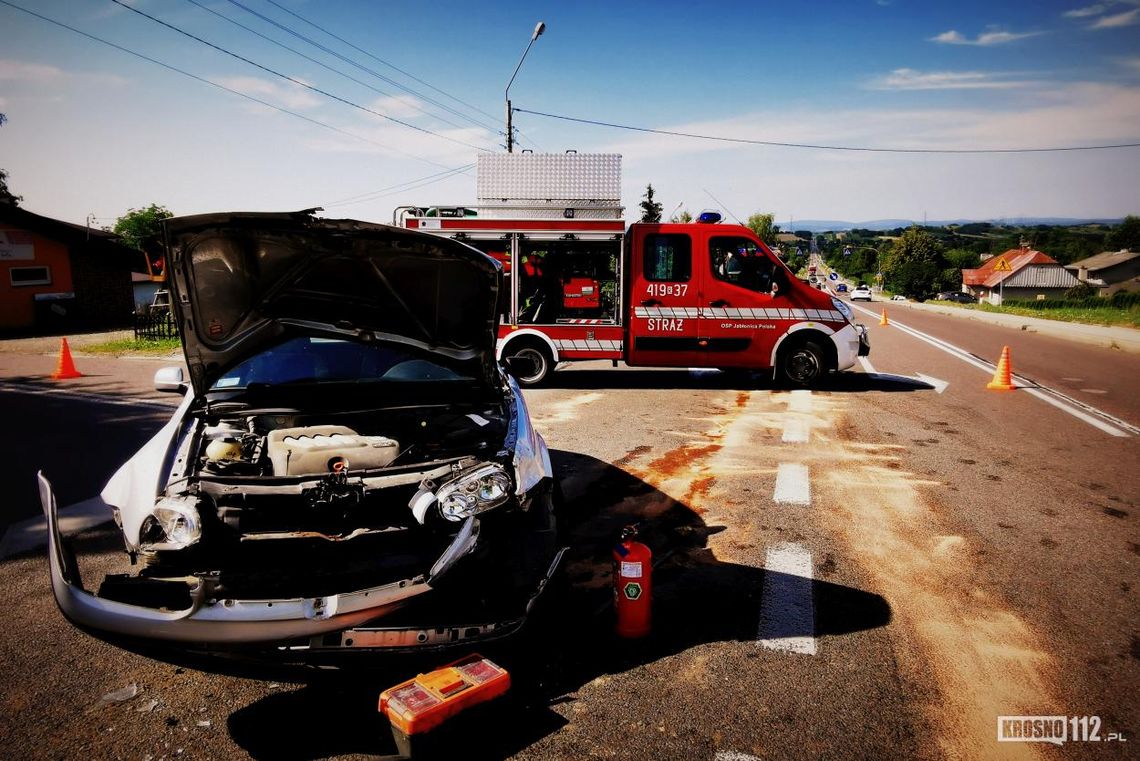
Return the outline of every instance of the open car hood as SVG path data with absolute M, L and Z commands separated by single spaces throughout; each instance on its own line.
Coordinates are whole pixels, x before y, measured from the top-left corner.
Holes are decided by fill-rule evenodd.
M 172 308 L 179 325 L 194 392 L 201 395 L 232 366 L 288 338 L 302 334 L 400 342 L 472 367 L 472 375 L 491 381 L 495 376 L 494 359 L 500 265 L 491 258 L 457 241 L 375 223 L 317 218 L 310 213 L 251 213 L 235 212 L 172 218 L 164 222 L 168 269 L 173 293 Z

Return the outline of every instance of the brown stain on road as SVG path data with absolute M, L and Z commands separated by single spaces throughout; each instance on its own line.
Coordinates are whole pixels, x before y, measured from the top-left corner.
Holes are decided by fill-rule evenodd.
M 923 487 L 933 485 L 907 472 L 866 445 L 852 441 L 855 429 L 842 421 L 836 426 L 841 438 L 833 442 L 838 462 L 821 483 L 835 509 L 823 512 L 873 582 L 874 590 L 888 600 L 897 621 L 907 628 L 892 637 L 901 668 L 908 678 L 935 688 L 923 707 L 936 730 L 938 752 L 942 757 L 1036 759 L 1044 750 L 1036 745 L 995 741 L 998 715 L 1058 715 L 1063 713 L 1049 684 L 1056 664 L 1038 635 L 997 596 L 983 585 L 970 539 L 945 531 L 942 518 L 923 496 Z

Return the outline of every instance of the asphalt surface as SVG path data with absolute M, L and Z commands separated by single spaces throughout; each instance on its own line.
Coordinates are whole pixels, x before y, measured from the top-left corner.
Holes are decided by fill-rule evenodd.
M 889 305 L 890 327 L 870 320 L 872 363 L 811 394 L 772 390 L 765 382 L 704 371 L 610 369 L 603 362 L 574 365 L 553 374 L 549 387 L 526 392 L 535 425 L 547 438 L 568 501 L 566 585 L 552 591 L 521 641 L 486 652 L 513 671 L 513 698 L 461 737 L 469 757 L 737 759 L 758 758 L 1127 758 L 1140 730 L 1140 530 L 1140 446 L 1135 357 Z M 41 552 L 0 560 L 0 603 L 10 616 L 0 641 L 0 735 L 13 758 L 367 758 L 392 751 L 374 707 L 378 691 L 412 675 L 425 664 L 394 660 L 319 681 L 209 673 L 169 665 L 111 647 L 71 627 L 55 609 Z M 51 394 L 15 393 L 10 386 L 42 387 L 46 382 L 5 356 L 3 402 L 29 424 L 19 451 L 51 454 L 64 470 L 98 450 L 108 464 L 122 458 L 162 420 L 162 409 L 107 404 L 98 395 L 170 401 L 147 391 L 155 363 L 118 364 L 99 382 L 74 383 Z M 624 643 L 611 635 L 610 546 L 617 528 L 638 519 L 656 556 L 654 633 L 644 642 Z M 1002 715 L 1099 716 L 1102 740 L 1121 732 L 1130 742 L 997 743 L 995 726 Z M 1045 388 L 998 392 L 984 388 L 993 372 L 912 335 L 916 329 L 991 362 L 1009 344 L 1015 373 Z M 85 579 L 122 564 L 113 525 L 78 537 Z M 121 438 L 107 438 L 97 420 L 126 413 Z M 118 704 L 100 697 L 134 683 L 139 695 Z M 99 485 L 93 473 L 76 480 L 74 496 Z M 85 431 L 67 424 L 82 418 L 97 421 Z M 64 426 L 30 425 L 48 414 Z M 17 503 L 10 514 L 29 515 L 36 509 Z

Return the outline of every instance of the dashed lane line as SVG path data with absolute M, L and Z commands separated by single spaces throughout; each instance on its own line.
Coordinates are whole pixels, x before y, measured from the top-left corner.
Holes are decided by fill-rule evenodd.
M 773 498 L 775 503 L 806 506 L 810 505 L 810 479 L 808 467 L 801 463 L 780 463 L 778 466 L 775 489 Z
M 761 599 L 760 618 L 757 643 L 766 649 L 812 655 L 816 654 L 817 648 L 814 633 L 814 607 L 812 595 L 812 556 L 801 544 L 783 543 L 767 549 Z
M 1099 409 L 1071 397 L 1058 390 L 1045 386 L 1015 374 L 1014 381 L 1018 388 L 1033 396 L 1110 435 L 1117 437 L 1128 437 L 1132 435 L 1140 435 L 1140 428 Z M 988 373 L 993 373 L 996 368 L 994 364 L 975 356 L 967 351 L 948 342 L 892 320 L 892 326 L 953 356 Z M 874 313 L 867 309 L 851 304 L 853 308 L 873 317 Z

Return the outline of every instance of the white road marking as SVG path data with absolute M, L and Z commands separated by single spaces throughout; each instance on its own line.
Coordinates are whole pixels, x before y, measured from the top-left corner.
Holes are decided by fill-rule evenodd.
M 786 443 L 805 443 L 809 441 L 811 429 L 810 421 L 803 418 L 789 418 L 785 420 L 782 436 L 782 441 Z
M 714 761 L 762 761 L 759 757 L 745 753 L 736 751 L 718 751 L 714 757 Z
M 57 511 L 61 534 L 74 534 L 113 520 L 111 508 L 97 496 Z M 41 516 L 10 525 L 0 542 L 0 559 L 41 547 L 47 545 L 47 525 L 45 519 Z
M 916 371 L 915 376 L 918 380 L 933 386 L 936 393 L 941 394 L 945 391 L 949 384 L 949 382 L 932 377 Z
M 861 365 L 866 373 L 873 375 L 879 375 L 867 357 L 858 357 L 858 360 Z
M 814 655 L 817 649 L 814 634 L 814 609 L 812 593 L 812 558 L 810 553 L 799 544 L 783 543 L 768 549 L 765 562 L 757 643 L 767 649 Z
M 813 399 L 810 389 L 798 389 L 790 392 L 788 410 L 794 412 L 808 413 L 812 412 L 813 406 Z
M 1038 384 L 1015 374 L 1013 377 L 1015 386 L 1030 394 L 1110 435 L 1117 437 L 1127 437 L 1131 435 L 1140 435 L 1140 428 L 1099 409 L 1071 397 L 1055 389 Z M 996 366 L 992 363 L 979 359 L 968 352 L 943 340 L 896 322 L 891 322 L 892 326 L 990 374 L 994 373 Z M 872 312 L 852 304 L 852 307 L 871 316 L 875 316 Z
M 810 505 L 810 481 L 808 467 L 801 463 L 780 463 L 778 467 L 775 489 L 773 499 L 777 504 Z

